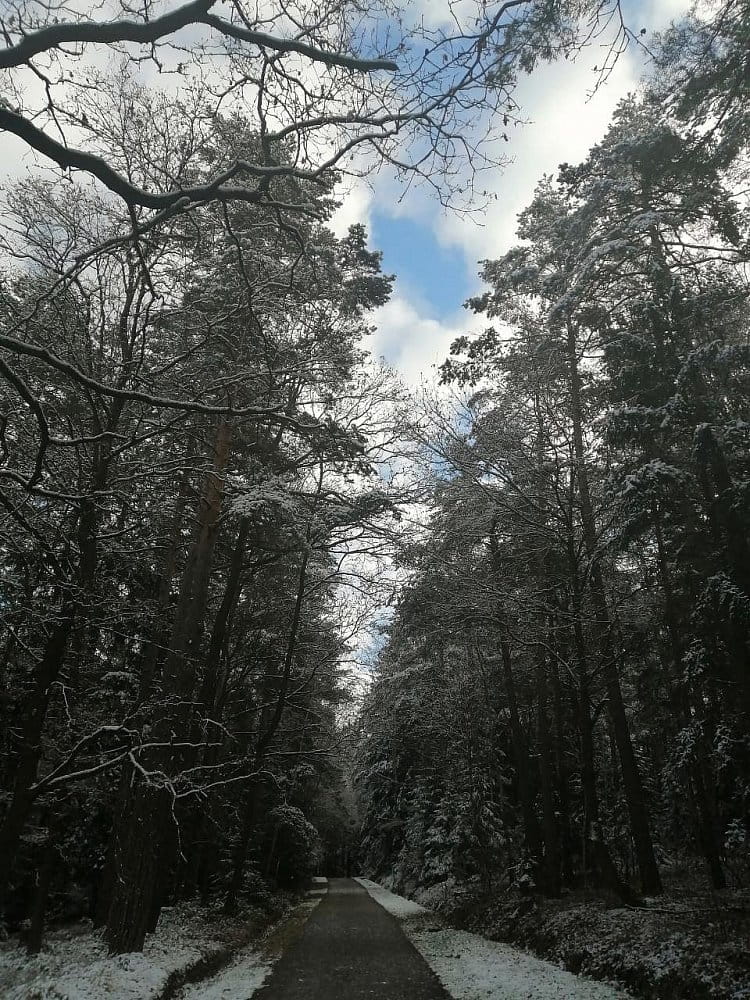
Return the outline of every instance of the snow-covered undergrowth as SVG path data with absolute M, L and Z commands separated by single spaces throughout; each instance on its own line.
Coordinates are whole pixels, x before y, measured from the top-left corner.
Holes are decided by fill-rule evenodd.
M 148 938 L 143 952 L 110 957 L 100 934 L 93 932 L 87 923 L 49 933 L 41 954 L 31 957 L 13 940 L 0 944 L 0 996 L 5 1000 L 158 1000 L 173 976 L 220 952 L 240 947 L 269 922 L 266 914 L 259 910 L 245 911 L 237 920 L 224 917 L 208 918 L 205 910 L 192 903 L 163 910 L 157 931 Z
M 750 1000 L 750 890 L 734 889 L 721 892 L 711 891 L 692 870 L 676 869 L 668 873 L 666 893 L 638 908 L 624 907 L 615 900 L 578 893 L 554 899 L 519 894 L 508 888 L 487 897 L 476 881 L 458 882 L 452 879 L 427 887 L 407 883 L 406 892 L 422 905 L 439 912 L 445 922 L 490 939 L 519 947 L 570 971 L 603 981 L 621 984 L 642 1000 Z M 398 891 L 402 885 L 393 877 L 390 887 Z
M 453 907 L 442 909 L 450 920 L 479 933 L 529 949 L 576 972 L 623 983 L 643 1000 L 750 1000 L 750 951 L 747 946 L 750 929 L 750 893 L 739 891 L 718 894 L 692 892 L 685 894 L 673 889 L 643 908 L 627 908 L 602 900 L 543 900 L 509 894 L 481 902 L 469 894 L 455 893 Z
M 548 962 L 501 943 L 490 941 L 475 934 L 444 926 L 436 914 L 417 903 L 397 895 L 367 879 L 357 879 L 374 900 L 400 921 L 404 931 L 455 1000 L 577 1000 L 623 1000 L 627 995 L 624 991 L 608 984 L 583 979 Z
M 320 897 L 308 899 L 297 907 L 291 917 L 282 923 L 287 926 L 273 928 L 262 940 L 238 951 L 229 963 L 214 976 L 184 987 L 174 994 L 173 1000 L 245 1000 L 249 1000 L 265 982 L 288 943 L 287 939 L 299 931 L 320 901 Z

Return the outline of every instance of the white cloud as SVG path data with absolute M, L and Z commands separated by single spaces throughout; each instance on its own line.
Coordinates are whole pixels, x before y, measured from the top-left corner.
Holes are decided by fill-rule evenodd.
M 342 199 L 341 204 L 334 214 L 329 224 L 335 235 L 340 238 L 344 236 L 352 224 L 363 223 L 370 232 L 371 228 L 370 218 L 374 194 L 372 188 L 363 181 L 356 181 L 347 186 L 338 196 Z
M 0 189 L 25 175 L 28 170 L 36 166 L 36 159 L 26 143 L 10 133 L 4 132 L 0 135 L 1 150 L 0 161 Z
M 541 67 L 519 89 L 519 100 L 530 120 L 529 124 L 512 130 L 508 145 L 514 159 L 503 171 L 499 170 L 482 185 L 494 195 L 479 224 L 474 220 L 443 214 L 435 219 L 435 231 L 439 240 L 462 248 L 472 262 L 504 252 L 514 239 L 517 215 L 531 200 L 535 186 L 544 173 L 555 174 L 560 163 L 581 161 L 592 146 L 604 136 L 617 102 L 637 85 L 637 68 L 627 54 L 619 60 L 608 82 L 589 98 L 596 77 L 591 68 L 596 64 L 596 55 L 586 62 L 557 64 Z
M 384 357 L 389 365 L 396 369 L 407 383 L 416 384 L 423 380 L 431 381 L 435 376 L 437 368 L 448 355 L 451 343 L 457 336 L 477 328 L 482 323 L 471 314 L 461 309 L 441 320 L 426 317 L 420 311 L 419 307 L 402 294 L 396 294 L 387 304 L 375 313 L 374 320 L 377 329 L 368 346 L 375 357 Z

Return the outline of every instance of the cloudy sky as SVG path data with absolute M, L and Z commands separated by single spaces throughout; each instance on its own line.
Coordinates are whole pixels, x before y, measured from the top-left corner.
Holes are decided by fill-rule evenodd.
M 593 67 L 602 61 L 602 49 L 594 44 L 573 64 L 566 62 L 540 67 L 519 86 L 519 103 L 530 124 L 513 131 L 508 149 L 513 161 L 481 184 L 497 195 L 479 221 L 446 214 L 428 192 L 417 193 L 399 201 L 397 189 L 387 177 L 377 177 L 371 188 L 360 187 L 349 195 L 339 213 L 336 226 L 341 232 L 354 220 L 367 224 L 372 246 L 383 251 L 384 270 L 397 276 L 393 298 L 375 317 L 378 329 L 369 345 L 374 355 L 385 359 L 410 383 L 434 377 L 434 367 L 446 357 L 451 340 L 479 322 L 463 308 L 463 302 L 482 286 L 477 277 L 480 260 L 500 256 L 513 242 L 517 214 L 529 203 L 535 186 L 544 173 L 554 173 L 561 162 L 578 162 L 604 134 L 618 100 L 636 88 L 647 62 L 644 54 L 632 45 L 620 58 L 606 85 L 590 96 L 596 77 Z M 630 28 L 646 28 L 645 40 L 688 9 L 686 0 L 632 0 L 624 5 Z
M 462 306 L 482 286 L 478 279 L 479 261 L 501 255 L 513 242 L 517 214 L 530 202 L 535 185 L 545 172 L 554 174 L 560 162 L 578 162 L 604 134 L 618 100 L 636 88 L 648 62 L 645 53 L 634 45 L 621 55 L 607 83 L 591 95 L 597 76 L 592 67 L 601 63 L 608 43 L 603 39 L 587 48 L 576 61 L 540 66 L 520 84 L 516 97 L 528 124 L 511 130 L 511 142 L 502 151 L 512 159 L 505 169 L 482 177 L 481 185 L 495 196 L 478 220 L 444 212 L 429 188 L 411 188 L 407 195 L 384 170 L 347 194 L 334 228 L 342 234 L 351 222 L 363 222 L 369 230 L 371 246 L 383 251 L 384 270 L 397 276 L 392 300 L 374 316 L 377 330 L 369 345 L 374 356 L 383 358 L 410 383 L 432 378 L 436 367 L 446 358 L 452 338 L 482 324 Z M 644 42 L 688 9 L 690 0 L 621 0 L 628 25 L 635 33 L 645 28 Z M 25 173 L 35 162 L 21 142 L 4 133 L 0 139 L 0 185 Z M 412 0 L 414 7 L 435 24 L 451 10 L 448 0 Z

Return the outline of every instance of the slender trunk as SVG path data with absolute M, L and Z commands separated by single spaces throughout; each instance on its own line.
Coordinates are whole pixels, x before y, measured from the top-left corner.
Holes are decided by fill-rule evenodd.
M 732 481 L 723 448 L 709 425 L 705 424 L 696 431 L 696 448 L 699 472 L 710 522 L 717 546 L 724 551 L 725 561 L 732 579 L 745 595 L 750 596 L 750 546 L 747 520 Z M 737 692 L 736 703 L 745 718 L 750 718 L 750 630 L 746 622 L 739 616 L 724 615 L 721 631 L 729 653 L 729 679 Z
M 230 915 L 236 913 L 239 893 L 242 887 L 250 842 L 256 825 L 261 789 L 260 782 L 253 782 L 246 791 L 241 817 L 240 831 L 232 853 L 232 870 L 224 904 L 224 912 Z
M 575 659 L 579 691 L 579 717 L 578 724 L 580 739 L 581 779 L 584 802 L 584 844 L 588 859 L 595 871 L 601 884 L 612 891 L 625 903 L 632 905 L 638 902 L 638 897 L 620 876 L 614 863 L 601 826 L 599 800 L 596 781 L 596 771 L 594 745 L 594 723 L 591 715 L 588 665 L 580 619 L 574 613 L 574 637 L 576 653 Z
M 516 771 L 518 794 L 524 828 L 526 849 L 528 857 L 538 879 L 542 853 L 542 839 L 534 804 L 535 795 L 533 786 L 531 765 L 525 733 L 521 724 L 510 650 L 506 635 L 503 612 L 498 601 L 497 616 L 497 623 L 500 633 L 500 656 L 504 683 L 509 711 L 511 745 Z M 501 577 L 501 565 L 498 543 L 494 525 L 489 534 L 490 550 L 495 577 L 499 581 Z
M 181 532 L 188 495 L 189 471 L 187 465 L 183 472 L 172 516 L 169 532 L 169 540 L 164 557 L 157 588 L 157 608 L 158 620 L 144 651 L 139 683 L 139 698 L 142 702 L 152 694 L 160 652 L 168 643 L 168 628 L 166 624 L 167 610 L 169 606 L 172 583 L 175 573 L 180 545 Z
M 0 829 L 0 910 L 4 908 L 10 881 L 17 857 L 23 830 L 34 799 L 33 787 L 37 777 L 42 751 L 42 734 L 53 687 L 62 669 L 75 620 L 75 608 L 72 601 L 66 599 L 56 623 L 48 639 L 41 659 L 34 670 L 32 687 L 27 702 L 22 722 L 12 798 Z
M 567 537 L 567 553 L 570 582 L 572 637 L 578 696 L 576 706 L 578 722 L 581 782 L 584 803 L 583 830 L 583 869 L 585 874 L 590 864 L 600 884 L 614 892 L 624 903 L 632 904 L 638 901 L 634 892 L 621 878 L 614 863 L 601 825 L 594 745 L 594 722 L 591 711 L 590 675 L 586 645 L 582 623 L 582 593 L 576 554 L 575 538 L 571 521 Z M 572 502 L 575 485 L 571 479 L 570 489 Z
M 542 830 L 544 847 L 543 872 L 544 891 L 547 895 L 558 896 L 560 892 L 560 852 L 558 819 L 555 804 L 553 772 L 547 704 L 548 700 L 547 655 L 542 639 L 545 635 L 546 622 L 540 617 L 537 628 L 540 639 L 535 648 L 535 668 L 537 693 L 536 734 L 542 808 Z M 546 534 L 548 527 L 548 518 L 545 476 L 545 423 L 538 395 L 535 399 L 535 409 L 537 420 L 536 451 L 536 469 L 539 480 L 538 494 L 539 501 L 540 536 L 536 547 L 537 579 L 537 588 L 540 595 L 544 594 L 548 586 L 548 564 Z
M 112 891 L 107 920 L 106 937 L 111 954 L 142 949 L 146 934 L 157 922 L 172 853 L 169 849 L 168 830 L 174 820 L 168 793 L 132 768 L 120 814 L 113 833 L 113 868 Z M 175 613 L 171 644 L 162 675 L 162 692 L 168 703 L 154 728 L 154 735 L 168 741 L 189 732 L 191 699 L 194 693 L 196 653 L 206 609 L 211 568 L 223 497 L 223 476 L 230 453 L 231 425 L 223 420 L 217 430 L 213 464 L 200 500 L 195 536 L 184 572 L 180 596 Z M 185 751 L 162 750 L 143 763 L 146 769 L 179 772 L 184 764 Z
M 574 443 L 579 504 L 586 550 L 590 565 L 589 584 L 595 615 L 595 624 L 608 700 L 608 708 L 612 721 L 620 762 L 623 784 L 643 892 L 649 895 L 661 894 L 662 888 L 649 827 L 647 805 L 630 734 L 611 635 L 611 623 L 598 550 L 595 516 L 589 486 L 585 458 L 580 378 L 573 325 L 569 323 L 567 340 Z
M 200 717 L 195 720 L 193 739 L 196 743 L 203 738 L 204 745 L 201 757 L 203 766 L 214 766 L 219 759 L 222 748 L 216 745 L 219 728 L 210 723 L 218 723 L 227 679 L 226 670 L 222 668 L 221 658 L 228 627 L 241 591 L 241 574 L 249 528 L 249 519 L 243 518 L 240 522 L 239 531 L 232 554 L 225 591 L 213 624 L 198 701 Z M 188 848 L 182 852 L 188 857 L 183 872 L 183 885 L 188 892 L 192 892 L 202 884 L 206 887 L 205 877 L 201 874 L 205 868 L 204 854 L 211 845 L 206 842 L 205 829 L 208 817 L 203 803 L 198 803 L 185 824 L 186 829 L 182 837 Z
M 29 954 L 38 954 L 42 946 L 49 891 L 57 862 L 59 856 L 52 837 L 49 833 L 44 846 L 42 857 L 37 872 L 34 896 L 31 908 L 28 933 L 26 939 L 26 946 Z
M 537 875 L 542 854 L 542 843 L 539 825 L 534 806 L 534 797 L 531 767 L 525 735 L 520 721 L 510 649 L 504 638 L 500 643 L 503 674 L 509 708 L 511 736 L 511 742 L 516 770 L 519 798 L 524 826 L 527 853 Z
M 565 741 L 566 725 L 564 715 L 562 688 L 557 664 L 552 663 L 550 675 L 552 683 L 554 728 L 555 728 L 555 766 L 560 817 L 559 821 L 561 853 L 561 876 L 566 883 L 571 881 L 573 876 L 572 849 L 571 813 L 568 766 L 565 757 Z
M 547 670 L 546 659 L 541 649 L 537 646 L 536 669 L 537 693 L 537 738 L 542 806 L 542 828 L 544 848 L 543 870 L 544 874 L 544 892 L 552 897 L 560 895 L 560 862 L 559 833 L 554 796 L 554 787 L 548 715 L 547 711 L 548 693 Z
M 163 690 L 166 695 L 188 698 L 193 694 L 195 674 L 195 657 L 204 622 L 213 557 L 223 498 L 223 476 L 229 457 L 232 432 L 232 425 L 227 421 L 221 421 L 215 442 L 213 467 L 207 478 L 205 489 L 200 501 L 195 537 L 184 572 L 180 595 L 175 612 L 170 649 L 164 669 Z
M 303 553 L 300 565 L 295 601 L 283 664 L 282 674 L 276 702 L 270 719 L 258 740 L 254 756 L 253 771 L 258 772 L 281 721 L 286 704 L 304 601 L 310 548 L 306 547 Z M 253 783 L 248 793 L 248 803 L 245 808 L 241 828 L 233 854 L 232 874 L 225 902 L 225 911 L 229 913 L 236 911 L 237 897 L 242 884 L 249 846 L 256 819 L 258 804 L 258 783 Z
M 205 664 L 205 670 L 199 700 L 205 711 L 210 714 L 216 713 L 217 705 L 221 702 L 226 679 L 221 668 L 221 653 L 227 633 L 227 629 L 241 592 L 241 574 L 250 524 L 248 518 L 242 518 L 232 555 L 227 582 L 221 604 L 215 617 Z

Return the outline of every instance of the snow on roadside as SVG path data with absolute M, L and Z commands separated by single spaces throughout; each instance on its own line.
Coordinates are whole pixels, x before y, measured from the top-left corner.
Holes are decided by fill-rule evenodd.
M 354 878 L 360 885 L 367 890 L 371 897 L 396 918 L 403 921 L 413 917 L 422 917 L 426 915 L 431 915 L 428 909 L 413 901 L 397 895 L 377 883 L 365 878 Z
M 324 877 L 313 877 L 311 881 L 312 883 L 312 887 L 308 892 L 308 896 L 322 896 L 327 894 L 329 887 L 328 878 Z
M 239 954 L 236 959 L 219 974 L 209 979 L 184 988 L 176 994 L 175 1000 L 235 1000 L 249 998 L 263 985 L 273 968 L 274 962 L 253 950 L 246 950 Z
M 156 932 L 148 937 L 143 952 L 109 957 L 103 938 L 86 924 L 54 932 L 48 935 L 44 950 L 38 956 L 27 956 L 15 941 L 5 942 L 0 949 L 0 996 L 6 1000 L 153 1000 L 160 995 L 172 973 L 191 965 L 203 957 L 235 941 L 239 941 L 249 922 L 261 919 L 259 911 L 243 914 L 243 920 L 232 920 L 223 917 L 213 921 L 207 920 L 206 912 L 196 905 L 187 904 L 164 910 Z
M 298 906 L 290 915 L 270 929 L 260 942 L 256 942 L 237 952 L 231 962 L 214 976 L 191 985 L 184 986 L 175 996 L 176 1000 L 249 1000 L 266 981 L 287 944 L 285 935 L 278 932 L 283 926 L 297 924 L 296 928 L 292 927 L 292 933 L 305 923 L 321 898 L 309 898 Z
M 442 926 L 437 916 L 425 907 L 395 894 L 368 879 L 358 878 L 357 882 L 365 888 L 373 899 L 402 923 L 403 930 L 455 1000 L 582 1000 L 625 1000 L 630 994 L 619 988 L 582 978 L 508 945 L 491 941 L 474 934 Z

